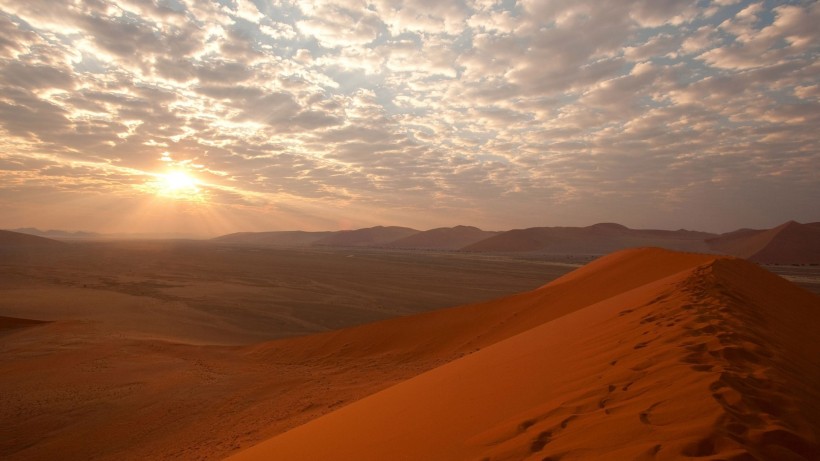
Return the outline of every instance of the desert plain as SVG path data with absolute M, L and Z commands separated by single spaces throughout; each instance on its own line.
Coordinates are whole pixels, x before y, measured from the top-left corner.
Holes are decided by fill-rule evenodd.
M 337 249 L 290 249 L 234 246 L 191 241 L 141 241 L 133 242 L 87 242 L 48 246 L 5 247 L 0 262 L 1 369 L 0 458 L 14 459 L 79 459 L 216 459 L 437 364 L 430 359 L 396 366 L 388 359 L 355 358 L 344 363 L 321 356 L 283 354 L 275 358 L 254 353 L 252 345 L 271 340 L 319 332 L 488 299 L 530 289 L 572 270 L 580 261 L 549 262 L 439 253 Z
M 179 240 L 175 241 L 100 241 L 3 246 L 0 270 L 0 458 L 11 460 L 160 459 L 233 460 L 359 459 L 518 460 L 654 459 L 817 460 L 820 417 L 820 302 L 816 266 L 760 266 L 737 258 L 645 248 L 625 250 L 596 259 L 586 255 L 510 255 L 362 248 L 290 248 Z

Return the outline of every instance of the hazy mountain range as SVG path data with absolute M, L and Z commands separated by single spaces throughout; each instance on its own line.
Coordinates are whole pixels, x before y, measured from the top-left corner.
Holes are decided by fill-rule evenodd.
M 599 255 L 631 247 L 658 247 L 681 251 L 729 254 L 762 263 L 784 264 L 820 262 L 820 223 L 803 224 L 791 221 L 774 228 L 758 230 L 744 229 L 722 234 L 685 230 L 632 229 L 616 223 L 602 223 L 584 227 L 537 227 L 499 232 L 485 231 L 471 226 L 460 226 L 423 231 L 402 227 L 374 227 L 356 230 L 329 232 L 301 232 L 295 231 L 246 233 L 229 234 L 213 239 L 220 243 L 284 246 L 317 246 L 386 248 L 498 253 L 565 254 Z
M 742 229 L 722 234 L 718 234 L 681 229 L 677 230 L 632 229 L 616 223 L 601 223 L 584 227 L 537 227 L 499 232 L 482 230 L 471 226 L 442 227 L 424 231 L 405 227 L 381 226 L 352 230 L 311 232 L 303 231 L 241 232 L 215 237 L 212 241 L 224 244 L 253 245 L 288 247 L 342 247 L 475 252 L 553 255 L 600 255 L 627 248 L 640 247 L 657 247 L 680 251 L 725 254 L 741 257 L 758 263 L 779 264 L 805 264 L 820 263 L 820 222 L 801 224 L 793 220 L 771 229 Z M 16 234 L 66 240 L 110 238 L 114 236 L 85 232 L 71 232 L 55 230 L 43 231 L 30 228 L 14 229 Z M 13 239 L 4 237 L 3 242 L 33 242 L 19 237 Z

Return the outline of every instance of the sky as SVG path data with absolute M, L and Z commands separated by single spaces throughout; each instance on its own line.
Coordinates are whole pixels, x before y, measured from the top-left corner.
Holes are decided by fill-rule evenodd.
M 789 220 L 820 222 L 820 1 L 659 0 L 432 0 L 302 1 L 240 0 L 0 0 L 0 228 L 32 227 L 112 233 L 176 233 L 207 236 L 239 231 L 352 229 L 380 225 L 398 225 L 424 229 L 462 224 L 493 230 L 617 222 L 634 228 L 691 229 L 722 232 L 744 227 L 769 228 Z

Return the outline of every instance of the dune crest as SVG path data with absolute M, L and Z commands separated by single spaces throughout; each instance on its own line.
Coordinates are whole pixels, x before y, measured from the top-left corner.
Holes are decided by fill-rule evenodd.
M 643 249 L 614 253 L 535 291 L 471 307 L 475 322 L 484 321 L 479 312 L 508 309 L 506 321 L 481 334 L 477 351 L 358 401 L 237 454 L 229 460 L 298 459 L 556 460 L 667 459 L 694 458 L 745 460 L 810 460 L 819 458 L 817 429 L 820 425 L 820 366 L 815 362 L 820 353 L 820 299 L 750 263 L 735 259 Z M 449 323 L 453 335 L 477 333 L 471 325 Z

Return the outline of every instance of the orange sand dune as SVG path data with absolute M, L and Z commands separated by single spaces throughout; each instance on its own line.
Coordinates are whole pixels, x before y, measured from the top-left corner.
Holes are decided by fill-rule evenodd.
M 443 362 L 510 337 L 589 305 L 713 259 L 712 255 L 673 253 L 662 249 L 646 248 L 626 250 L 595 261 L 538 289 L 492 301 L 392 319 L 341 330 L 261 344 L 250 348 L 251 353 L 267 354 L 270 359 L 279 361 L 277 357 L 310 361 L 320 359 L 387 356 L 398 363 L 427 361 L 431 359 Z
M 820 299 L 750 263 L 740 260 L 646 249 L 624 251 L 602 259 L 534 291 L 488 303 L 395 320 L 329 334 L 287 341 L 290 346 L 278 350 L 310 354 L 406 354 L 408 358 L 427 354 L 444 359 L 453 352 L 477 351 L 379 392 L 228 458 L 235 461 L 287 459 L 396 460 L 654 460 L 690 458 L 745 460 L 819 460 L 820 383 Z M 257 347 L 256 353 L 273 353 L 286 342 Z
M 746 229 L 726 234 L 706 241 L 712 250 L 745 258 L 755 262 L 771 264 L 804 264 L 820 262 L 820 226 L 816 223 L 801 224 L 794 221 L 790 221 L 774 228 L 763 230 L 750 230 Z

